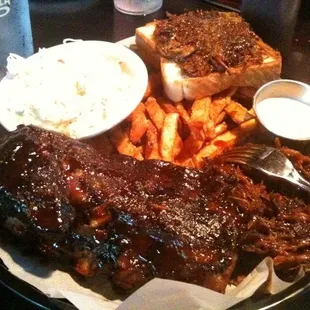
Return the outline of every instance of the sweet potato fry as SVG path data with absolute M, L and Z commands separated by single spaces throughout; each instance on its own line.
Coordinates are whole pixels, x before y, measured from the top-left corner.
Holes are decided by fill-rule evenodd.
M 166 115 L 164 119 L 164 123 L 162 128 L 160 142 L 160 153 L 163 160 L 169 161 L 173 161 L 174 157 L 174 150 L 176 143 L 178 132 L 177 133 L 178 126 L 179 114 L 175 113 L 170 113 Z
M 193 168 L 195 168 L 195 164 L 193 160 L 193 158 L 186 158 L 183 160 L 179 159 L 174 161 L 175 164 L 181 166 Z
M 205 124 L 204 123 L 203 130 L 205 134 L 206 139 L 208 140 L 213 139 L 211 138 L 215 136 L 215 125 L 213 120 L 209 119 Z
M 178 112 L 174 106 L 172 104 L 168 103 L 162 103 L 164 104 L 160 104 L 161 108 L 163 109 L 165 113 L 178 113 Z
M 214 124 L 215 126 L 221 123 L 225 119 L 226 115 L 227 115 L 225 111 L 222 111 L 214 121 Z
M 176 137 L 175 144 L 173 151 L 173 158 L 175 158 L 181 151 L 183 147 L 183 142 L 180 136 L 177 131 Z
M 196 161 L 199 163 L 205 159 L 203 158 L 213 158 L 219 155 L 226 149 L 235 145 L 237 138 L 231 131 L 228 131 L 223 134 L 217 137 L 204 147 L 195 156 Z
M 183 104 L 183 102 L 178 102 L 174 104 L 176 105 L 175 106 L 177 110 L 180 115 L 181 119 L 187 124 L 190 124 L 190 117 Z
M 256 112 L 255 114 L 254 108 L 250 108 L 252 109 L 248 110 L 248 113 L 252 115 L 254 117 L 256 117 Z
M 227 113 L 236 124 L 240 124 L 244 122 L 253 118 L 253 115 L 250 114 L 247 109 L 237 102 L 232 100 L 231 101 L 225 108 L 226 113 Z
M 157 102 L 166 114 L 167 113 L 178 113 L 178 111 L 174 103 L 170 100 L 162 96 L 156 98 Z M 186 128 L 183 127 L 187 125 L 182 122 L 181 118 L 179 118 L 178 125 L 178 131 L 179 131 L 181 135 L 183 131 L 186 131 Z M 177 145 L 181 145 L 182 143 L 182 141 L 180 137 L 177 140 Z M 176 152 L 178 152 L 177 150 L 176 148 Z
M 216 122 L 221 114 L 222 114 L 225 107 L 230 103 L 231 99 L 230 97 L 217 97 L 212 99 L 212 108 L 210 109 L 210 113 L 209 115 L 211 120 L 213 120 L 215 124 Z M 221 122 L 220 120 L 219 122 Z
M 219 124 L 215 127 L 215 136 L 214 138 L 222 134 L 227 131 L 228 125 L 224 122 L 223 122 Z
M 223 122 L 222 123 L 217 125 L 217 126 L 214 127 L 214 129 L 213 133 L 208 136 L 206 136 L 206 141 L 210 141 L 214 139 L 218 136 L 226 132 L 228 128 L 228 127 L 227 123 Z
M 206 97 L 206 98 L 195 100 L 192 106 L 191 117 L 191 124 L 195 125 L 197 128 L 201 128 L 208 122 L 209 118 L 209 112 L 211 103 L 211 99 L 210 97 Z
M 200 169 L 204 167 L 205 163 L 205 159 L 204 158 L 200 158 L 196 156 L 198 155 L 194 155 L 192 158 L 192 163 L 193 161 L 194 166 L 196 169 Z
M 149 97 L 145 103 L 146 110 L 149 116 L 155 125 L 158 130 L 161 130 L 163 126 L 164 120 L 166 114 L 159 105 L 154 97 Z
M 138 159 L 160 159 L 172 162 L 181 166 L 201 168 L 205 165 L 205 158 L 212 158 L 219 155 L 227 149 L 243 142 L 246 137 L 253 132 L 257 125 L 253 109 L 249 110 L 242 105 L 230 98 L 236 92 L 236 88 L 226 90 L 216 95 L 193 101 L 185 101 L 175 103 L 163 96 L 161 82 L 159 73 L 151 73 L 147 92 L 143 101 L 121 126 L 116 127 L 108 133 L 108 137 L 112 143 L 109 148 L 111 152 L 116 149 L 121 153 L 132 156 Z M 232 129 L 228 130 L 230 125 Z
M 131 126 L 129 136 L 132 143 L 137 144 L 141 139 L 144 135 L 147 129 L 148 123 L 145 113 L 145 107 L 143 103 L 140 103 L 137 108 L 133 111 L 131 118 Z
M 144 102 L 148 97 L 152 96 L 156 96 L 160 94 L 161 93 L 162 85 L 161 75 L 160 72 L 156 71 L 153 71 L 149 73 L 148 83 L 146 91 L 144 95 L 143 100 Z
M 149 121 L 148 128 L 146 134 L 146 140 L 144 154 L 146 159 L 161 159 L 159 152 L 159 145 L 158 141 L 159 141 L 158 131 L 154 124 L 153 125 L 152 121 Z
M 127 155 L 132 156 L 139 160 L 143 160 L 143 157 L 139 150 L 130 140 L 127 134 L 121 127 L 122 126 L 117 126 L 115 127 L 109 131 L 108 135 L 111 142 L 118 151 L 119 153 Z
M 166 113 L 177 113 L 177 110 L 173 102 L 170 100 L 162 96 L 159 96 L 156 98 L 157 102 L 164 111 Z
M 190 132 L 190 117 L 183 104 L 183 102 L 173 103 L 174 109 L 175 107 L 174 113 L 178 113 L 180 115 L 179 122 L 179 132 L 181 138 L 182 136 L 182 139 L 186 139 L 188 136 Z
M 243 140 L 251 133 L 257 128 L 257 122 L 254 118 L 241 124 L 237 127 L 222 134 L 218 136 L 214 139 L 197 153 L 195 157 L 198 163 L 204 160 L 202 158 L 213 158 L 221 154 L 225 150 L 232 147 Z
M 252 119 L 246 121 L 242 123 L 236 128 L 234 129 L 237 131 L 239 130 L 241 134 L 246 134 L 246 136 L 250 133 L 257 129 L 258 125 L 258 123 L 256 119 L 252 118 Z
M 199 129 L 203 128 L 206 137 L 210 137 L 214 135 L 214 121 L 211 117 L 211 111 L 213 107 L 212 104 L 210 96 L 202 99 L 194 101 L 192 108 L 191 119 L 191 127 L 195 127 Z
M 136 153 L 135 153 L 138 157 L 139 155 L 137 154 L 144 154 L 144 145 L 140 145 L 136 147 Z
M 183 149 L 180 155 L 181 157 L 190 156 L 191 156 L 199 151 L 203 145 L 205 141 L 206 136 L 205 135 L 204 130 L 196 128 L 197 127 L 191 126 L 191 131 L 189 135 L 185 140 L 183 144 Z

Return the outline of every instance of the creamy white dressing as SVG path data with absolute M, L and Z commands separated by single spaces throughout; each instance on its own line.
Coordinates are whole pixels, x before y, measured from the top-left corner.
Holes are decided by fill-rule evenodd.
M 130 92 L 132 75 L 129 71 L 125 62 L 112 56 L 102 55 L 93 58 L 79 57 L 79 52 L 75 55 L 69 54 L 51 55 L 42 50 L 34 61 L 29 61 L 16 55 L 11 55 L 8 59 L 8 77 L 11 81 L 10 86 L 13 90 L 6 93 L 10 95 L 1 102 L 6 102 L 6 109 L 13 122 L 26 125 L 33 124 L 51 130 L 61 132 L 74 138 L 78 138 L 96 133 L 101 124 L 109 117 L 113 117 L 112 113 L 117 113 L 115 107 L 121 102 L 125 105 L 127 100 L 126 95 Z
M 263 100 L 256 105 L 256 112 L 258 117 L 264 126 L 270 131 L 277 135 L 291 139 L 302 140 L 310 139 L 310 106 L 297 100 L 289 98 L 269 98 Z

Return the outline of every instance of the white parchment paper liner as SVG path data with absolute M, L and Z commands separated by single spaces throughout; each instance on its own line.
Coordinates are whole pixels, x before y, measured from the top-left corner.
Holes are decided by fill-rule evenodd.
M 59 298 L 66 298 L 75 305 L 78 309 L 85 310 L 112 310 L 116 309 L 121 310 L 163 310 L 167 309 L 182 310 L 215 309 L 220 310 L 228 308 L 251 296 L 259 288 L 260 288 L 268 282 L 268 289 L 273 295 L 293 284 L 282 281 L 278 278 L 274 272 L 272 259 L 268 258 L 264 260 L 236 287 L 231 286 L 227 288 L 225 295 L 204 288 L 196 285 L 180 282 L 160 279 L 156 278 L 149 282 L 122 302 L 112 289 L 110 282 L 101 275 L 96 277 L 81 281 L 73 279 L 69 273 L 59 270 L 53 269 L 49 266 L 42 265 L 39 258 L 25 256 L 13 245 L 9 245 L 0 241 L 0 257 L 8 268 L 11 273 L 35 287 L 50 297 Z M 301 271 L 297 278 L 301 277 L 305 274 Z

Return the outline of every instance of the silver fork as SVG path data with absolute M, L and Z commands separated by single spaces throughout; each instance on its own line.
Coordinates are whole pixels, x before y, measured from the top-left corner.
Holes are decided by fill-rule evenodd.
M 291 162 L 282 152 L 275 148 L 263 145 L 249 145 L 247 146 L 237 147 L 227 152 L 216 158 L 216 162 L 227 163 L 235 163 L 249 166 L 255 169 L 263 172 L 270 176 L 277 178 L 283 179 L 301 188 L 310 193 L 310 183 L 300 175 Z

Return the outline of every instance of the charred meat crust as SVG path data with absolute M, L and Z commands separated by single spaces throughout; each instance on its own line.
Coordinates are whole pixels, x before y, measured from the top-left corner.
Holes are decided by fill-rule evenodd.
M 259 65 L 263 63 L 263 51 L 258 43 L 260 39 L 255 34 L 241 16 L 236 13 L 231 13 L 199 10 L 184 13 L 180 15 L 168 14 L 168 18 L 163 20 L 157 20 L 155 24 L 154 39 L 156 43 L 156 48 L 161 56 L 173 60 L 181 67 L 182 73 L 190 77 L 202 77 L 214 72 L 229 72 L 229 68 L 236 67 L 243 65 Z
M 204 171 L 178 167 L 166 162 L 152 160 L 140 162 L 125 156 L 102 157 L 92 148 L 78 141 L 27 125 L 7 135 L 0 143 L 0 219 L 4 226 L 17 236 L 27 241 L 30 236 L 40 252 L 49 257 L 68 261 L 76 271 L 85 276 L 103 272 L 107 267 L 113 282 L 124 289 L 135 289 L 154 277 L 173 279 L 197 284 L 223 293 L 238 260 L 239 251 L 255 253 L 262 257 L 270 255 L 276 262 L 290 259 L 290 267 L 309 264 L 309 245 L 303 243 L 305 234 L 309 229 L 309 206 L 300 200 L 287 198 L 278 194 L 269 194 L 261 183 L 256 185 L 237 168 L 230 166 L 217 166 L 209 162 Z M 288 222 L 293 222 L 298 232 L 287 236 L 282 233 Z M 261 221 L 269 222 L 266 229 Z M 285 263 L 277 263 L 280 269 Z

